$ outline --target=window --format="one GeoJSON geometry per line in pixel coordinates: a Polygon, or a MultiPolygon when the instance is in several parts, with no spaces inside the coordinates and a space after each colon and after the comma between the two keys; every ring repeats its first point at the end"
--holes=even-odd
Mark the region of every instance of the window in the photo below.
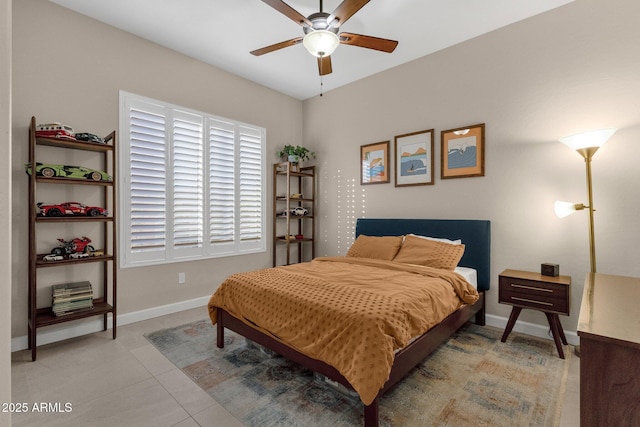
{"type": "Polygon", "coordinates": [[[266,250],[265,222],[265,157],[266,133],[265,129],[154,100],[121,91],[120,100],[119,186],[120,190],[120,266],[127,267],[262,252],[266,250]]]}

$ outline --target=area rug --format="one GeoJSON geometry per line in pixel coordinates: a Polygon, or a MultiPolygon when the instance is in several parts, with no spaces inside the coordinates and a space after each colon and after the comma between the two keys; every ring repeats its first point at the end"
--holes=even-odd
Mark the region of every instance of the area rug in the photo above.
{"type": "MultiPolygon", "coordinates": [[[[468,324],[462,328],[411,372],[401,383],[387,393],[380,401],[380,426],[558,426],[571,353],[565,350],[566,360],[558,358],[554,342],[512,332],[506,343],[500,343],[502,331],[491,327],[468,324]]],[[[218,349],[215,344],[216,332],[209,319],[145,335],[156,348],[234,416],[247,426],[305,426],[359,426],[363,424],[362,405],[357,396],[304,368],[250,342],[230,331],[225,332],[225,349],[218,349]]]]}

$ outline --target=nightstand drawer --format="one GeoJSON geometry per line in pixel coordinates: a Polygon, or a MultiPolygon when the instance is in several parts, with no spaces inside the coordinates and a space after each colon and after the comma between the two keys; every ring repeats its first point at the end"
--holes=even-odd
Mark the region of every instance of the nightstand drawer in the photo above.
{"type": "Polygon", "coordinates": [[[506,276],[499,276],[499,302],[517,306],[536,309],[548,312],[554,312],[562,314],[569,315],[569,290],[568,286],[561,284],[551,283],[506,276]]]}

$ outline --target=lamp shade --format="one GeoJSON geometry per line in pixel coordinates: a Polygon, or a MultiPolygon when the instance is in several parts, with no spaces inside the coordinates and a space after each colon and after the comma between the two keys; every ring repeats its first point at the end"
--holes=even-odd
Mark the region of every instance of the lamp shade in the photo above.
{"type": "Polygon", "coordinates": [[[303,39],[303,44],[310,54],[317,57],[328,56],[332,54],[340,43],[338,36],[333,32],[325,30],[315,30],[306,34],[303,39]]]}
{"type": "Polygon", "coordinates": [[[614,128],[605,128],[581,133],[561,138],[560,141],[574,150],[578,150],[588,148],[599,148],[618,130],[614,128]]]}
{"type": "Polygon", "coordinates": [[[586,207],[582,204],[578,204],[570,202],[560,201],[556,201],[554,204],[554,209],[555,213],[558,218],[563,218],[568,216],[574,213],[578,210],[582,210],[586,207]]]}

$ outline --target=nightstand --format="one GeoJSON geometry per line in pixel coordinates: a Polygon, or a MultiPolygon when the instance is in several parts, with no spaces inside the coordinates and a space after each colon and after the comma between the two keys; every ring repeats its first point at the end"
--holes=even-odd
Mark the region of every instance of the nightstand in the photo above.
{"type": "Polygon", "coordinates": [[[560,358],[564,359],[562,344],[568,344],[558,316],[559,314],[570,315],[570,294],[571,276],[546,276],[532,272],[506,269],[499,276],[499,303],[513,305],[511,314],[501,340],[505,342],[516,322],[520,313],[523,308],[538,310],[544,312],[547,318],[560,358]]]}

